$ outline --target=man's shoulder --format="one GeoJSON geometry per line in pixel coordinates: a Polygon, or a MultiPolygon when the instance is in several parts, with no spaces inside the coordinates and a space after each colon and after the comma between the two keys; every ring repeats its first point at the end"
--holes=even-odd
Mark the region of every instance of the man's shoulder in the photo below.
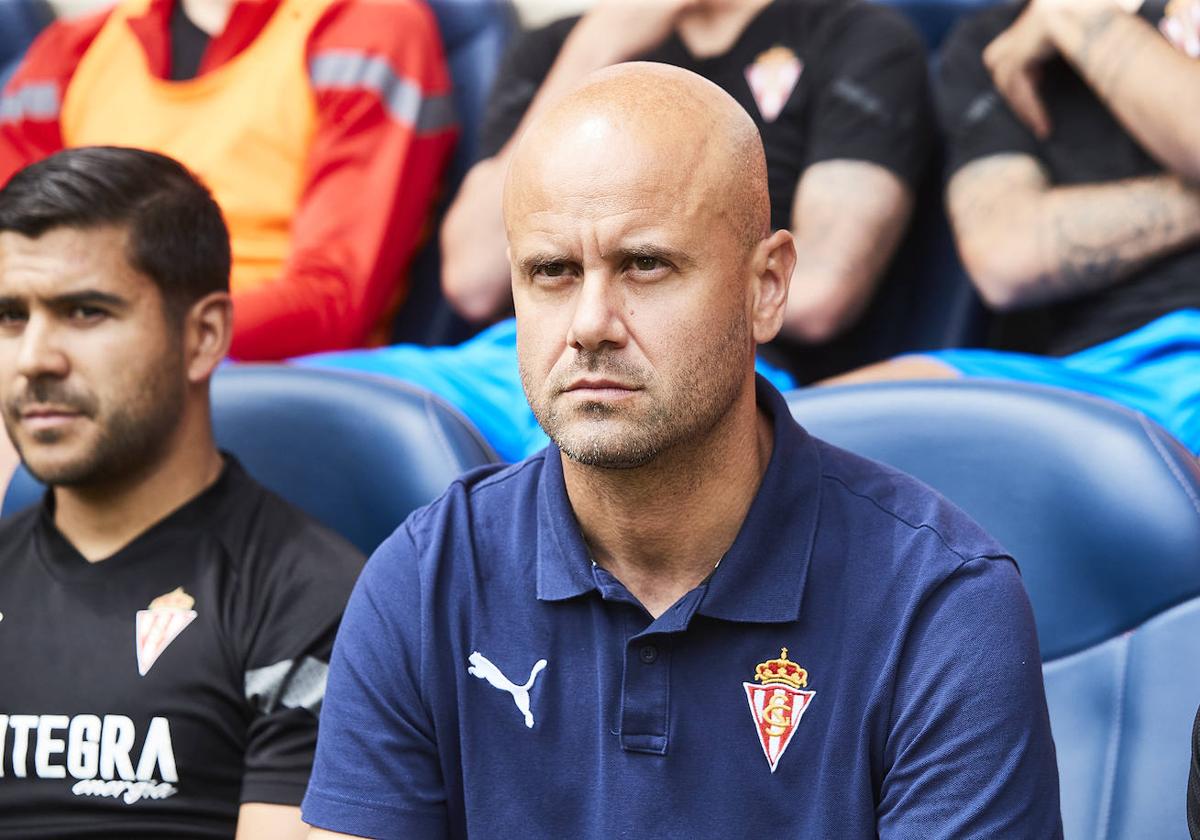
{"type": "Polygon", "coordinates": [[[459,527],[473,527],[483,522],[512,523],[514,517],[522,511],[536,492],[545,464],[546,451],[542,451],[512,465],[494,464],[478,467],[465,473],[453,481],[438,499],[412,513],[401,528],[408,530],[416,543],[432,531],[444,532],[459,527]]]}
{"type": "Polygon", "coordinates": [[[437,499],[411,513],[375,552],[373,565],[387,564],[390,568],[396,560],[407,570],[412,562],[421,565],[436,564],[449,544],[473,553],[484,543],[499,547],[511,545],[519,530],[536,520],[536,500],[546,455],[542,452],[511,465],[495,464],[478,467],[456,478],[437,499]]]}
{"type": "Polygon", "coordinates": [[[41,508],[41,504],[34,504],[26,508],[0,519],[0,561],[11,550],[21,545],[24,540],[32,533],[38,522],[41,508]]]}
{"type": "MultiPolygon", "coordinates": [[[[935,490],[909,474],[818,440],[821,462],[822,506],[831,505],[845,512],[845,520],[857,526],[876,525],[894,547],[896,531],[908,532],[918,538],[909,543],[910,549],[919,546],[925,560],[948,571],[968,561],[990,558],[1012,561],[1005,549],[966,513],[935,490]]],[[[896,558],[902,562],[910,562],[916,558],[907,554],[896,558]]]]}
{"type": "Polygon", "coordinates": [[[239,467],[236,474],[231,477],[231,487],[210,514],[214,520],[212,532],[217,536],[229,558],[244,573],[309,569],[320,569],[324,574],[344,577],[352,581],[365,562],[362,553],[345,539],[304,511],[263,485],[239,467]]]}

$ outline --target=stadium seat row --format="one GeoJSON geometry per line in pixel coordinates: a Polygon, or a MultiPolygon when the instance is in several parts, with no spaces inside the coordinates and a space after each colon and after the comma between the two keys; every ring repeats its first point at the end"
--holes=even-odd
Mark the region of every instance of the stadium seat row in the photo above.
{"type": "MultiPolygon", "coordinates": [[[[1200,690],[1200,466],[1180,444],[1144,417],[1114,404],[1062,390],[1002,382],[948,381],[883,384],[797,391],[788,396],[793,414],[817,436],[917,475],[965,509],[1017,556],[1037,619],[1051,719],[1057,745],[1066,838],[1147,837],[1188,840],[1183,801],[1189,763],[1189,732],[1200,690]]],[[[214,410],[218,441],[267,485],[370,551],[412,510],[436,497],[459,472],[495,461],[495,455],[468,421],[438,398],[413,387],[367,376],[276,366],[224,368],[215,379],[214,410]]],[[[2,511],[9,513],[34,501],[41,488],[22,472],[10,488],[2,511]]]]}

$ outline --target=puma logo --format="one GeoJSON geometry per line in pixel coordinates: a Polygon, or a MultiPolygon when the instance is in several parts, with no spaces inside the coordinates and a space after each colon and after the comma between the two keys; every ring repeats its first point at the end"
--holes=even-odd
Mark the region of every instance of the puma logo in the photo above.
{"type": "Polygon", "coordinates": [[[548,664],[546,659],[539,659],[534,665],[527,681],[524,685],[516,685],[511,681],[490,661],[478,651],[469,654],[468,674],[486,680],[490,685],[510,694],[518,709],[522,714],[527,728],[534,727],[534,718],[531,711],[529,693],[538,675],[548,664]]]}

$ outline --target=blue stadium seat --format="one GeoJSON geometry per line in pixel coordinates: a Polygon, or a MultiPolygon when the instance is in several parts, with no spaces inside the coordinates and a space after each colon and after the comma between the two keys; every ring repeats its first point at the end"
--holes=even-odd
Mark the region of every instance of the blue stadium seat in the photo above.
{"type": "Polygon", "coordinates": [[[453,86],[454,101],[460,128],[460,136],[446,176],[442,199],[439,203],[429,229],[429,240],[415,257],[409,273],[409,293],[393,325],[393,341],[432,345],[454,344],[468,337],[477,330],[455,314],[440,292],[440,253],[437,236],[444,213],[470,167],[478,160],[479,135],[492,86],[507,44],[517,26],[515,11],[507,0],[429,0],[442,36],[453,86]]]}
{"type": "Polygon", "coordinates": [[[1058,753],[1067,840],[1137,837],[1188,840],[1184,808],[1191,726],[1200,698],[1200,500],[1200,465],[1171,435],[1138,414],[1103,400],[1047,387],[984,380],[879,384],[792,392],[788,398],[793,414],[817,437],[914,474],[958,504],[1001,541],[1017,558],[1037,619],[1050,712],[1058,753]]]}
{"type": "Polygon", "coordinates": [[[45,0],[0,0],[0,91],[4,87],[29,45],[42,29],[54,19],[53,11],[45,0]]]}
{"type": "MultiPolygon", "coordinates": [[[[214,424],[219,445],[237,456],[253,476],[369,553],[413,510],[435,499],[455,477],[468,469],[497,460],[489,445],[458,412],[428,392],[396,382],[360,375],[273,365],[250,365],[225,367],[215,377],[213,389],[214,424]]],[[[3,511],[8,514],[38,499],[42,488],[22,469],[9,488],[3,511]]]]}

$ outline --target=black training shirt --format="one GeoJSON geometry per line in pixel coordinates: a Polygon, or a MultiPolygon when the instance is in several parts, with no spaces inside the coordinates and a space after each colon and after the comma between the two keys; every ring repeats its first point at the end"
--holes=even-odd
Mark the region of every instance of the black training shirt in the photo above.
{"type": "Polygon", "coordinates": [[[241,802],[299,805],[305,789],[315,746],[317,719],[333,637],[363,558],[353,547],[253,481],[236,462],[229,458],[221,478],[211,487],[104,561],[89,564],[53,525],[53,499],[0,523],[0,824],[0,838],[232,838],[241,802]]]}
{"type": "MultiPolygon", "coordinates": [[[[983,10],[957,25],[944,45],[936,86],[939,114],[949,147],[950,174],[974,160],[997,154],[1024,154],[1039,160],[1055,186],[1106,183],[1122,179],[1164,174],[1165,170],[1122,127],[1070,65],[1059,56],[1045,64],[1039,89],[1053,125],[1051,137],[1041,143],[1014,115],[996,89],[982,61],[982,50],[1017,18],[1023,6],[1006,4],[983,10]]],[[[1124,334],[1176,309],[1200,307],[1200,247],[1192,247],[1153,262],[1133,276],[1093,293],[1003,318],[997,346],[1056,355],[1066,355],[1124,334]]]]}
{"type": "MultiPolygon", "coordinates": [[[[840,3],[827,0],[775,0],[750,21],[730,50],[719,56],[700,58],[693,56],[676,33],[639,58],[689,69],[723,88],[748,111],[762,134],[768,165],[773,227],[791,228],[791,207],[801,173],[811,164],[834,159],[864,160],[887,168],[912,186],[918,181],[927,160],[932,121],[928,108],[924,51],[918,36],[901,16],[893,10],[857,2],[840,3]],[[765,52],[778,46],[790,51],[801,63],[801,73],[781,112],[769,122],[760,110],[746,74],[765,52]]],[[[573,16],[526,34],[512,44],[502,65],[482,130],[481,155],[494,156],[512,135],[579,17],[573,16]]]]}
{"type": "MultiPolygon", "coordinates": [[[[799,179],[809,165],[833,159],[859,160],[883,166],[915,189],[930,155],[934,122],[928,87],[924,46],[912,26],[897,11],[851,0],[776,0],[756,14],[727,53],[706,59],[693,56],[676,33],[639,58],[690,69],[721,87],[747,110],[761,133],[767,160],[772,228],[792,228],[792,207],[799,179]],[[781,58],[799,60],[800,74],[778,114],[764,114],[750,81],[781,58]]],[[[578,19],[574,16],[527,33],[512,43],[500,70],[481,132],[481,154],[495,155],[512,135],[578,19]]],[[[813,347],[778,340],[772,357],[804,383],[850,369],[875,358],[863,354],[885,321],[898,317],[895,311],[872,312],[837,340],[813,347]]]]}

